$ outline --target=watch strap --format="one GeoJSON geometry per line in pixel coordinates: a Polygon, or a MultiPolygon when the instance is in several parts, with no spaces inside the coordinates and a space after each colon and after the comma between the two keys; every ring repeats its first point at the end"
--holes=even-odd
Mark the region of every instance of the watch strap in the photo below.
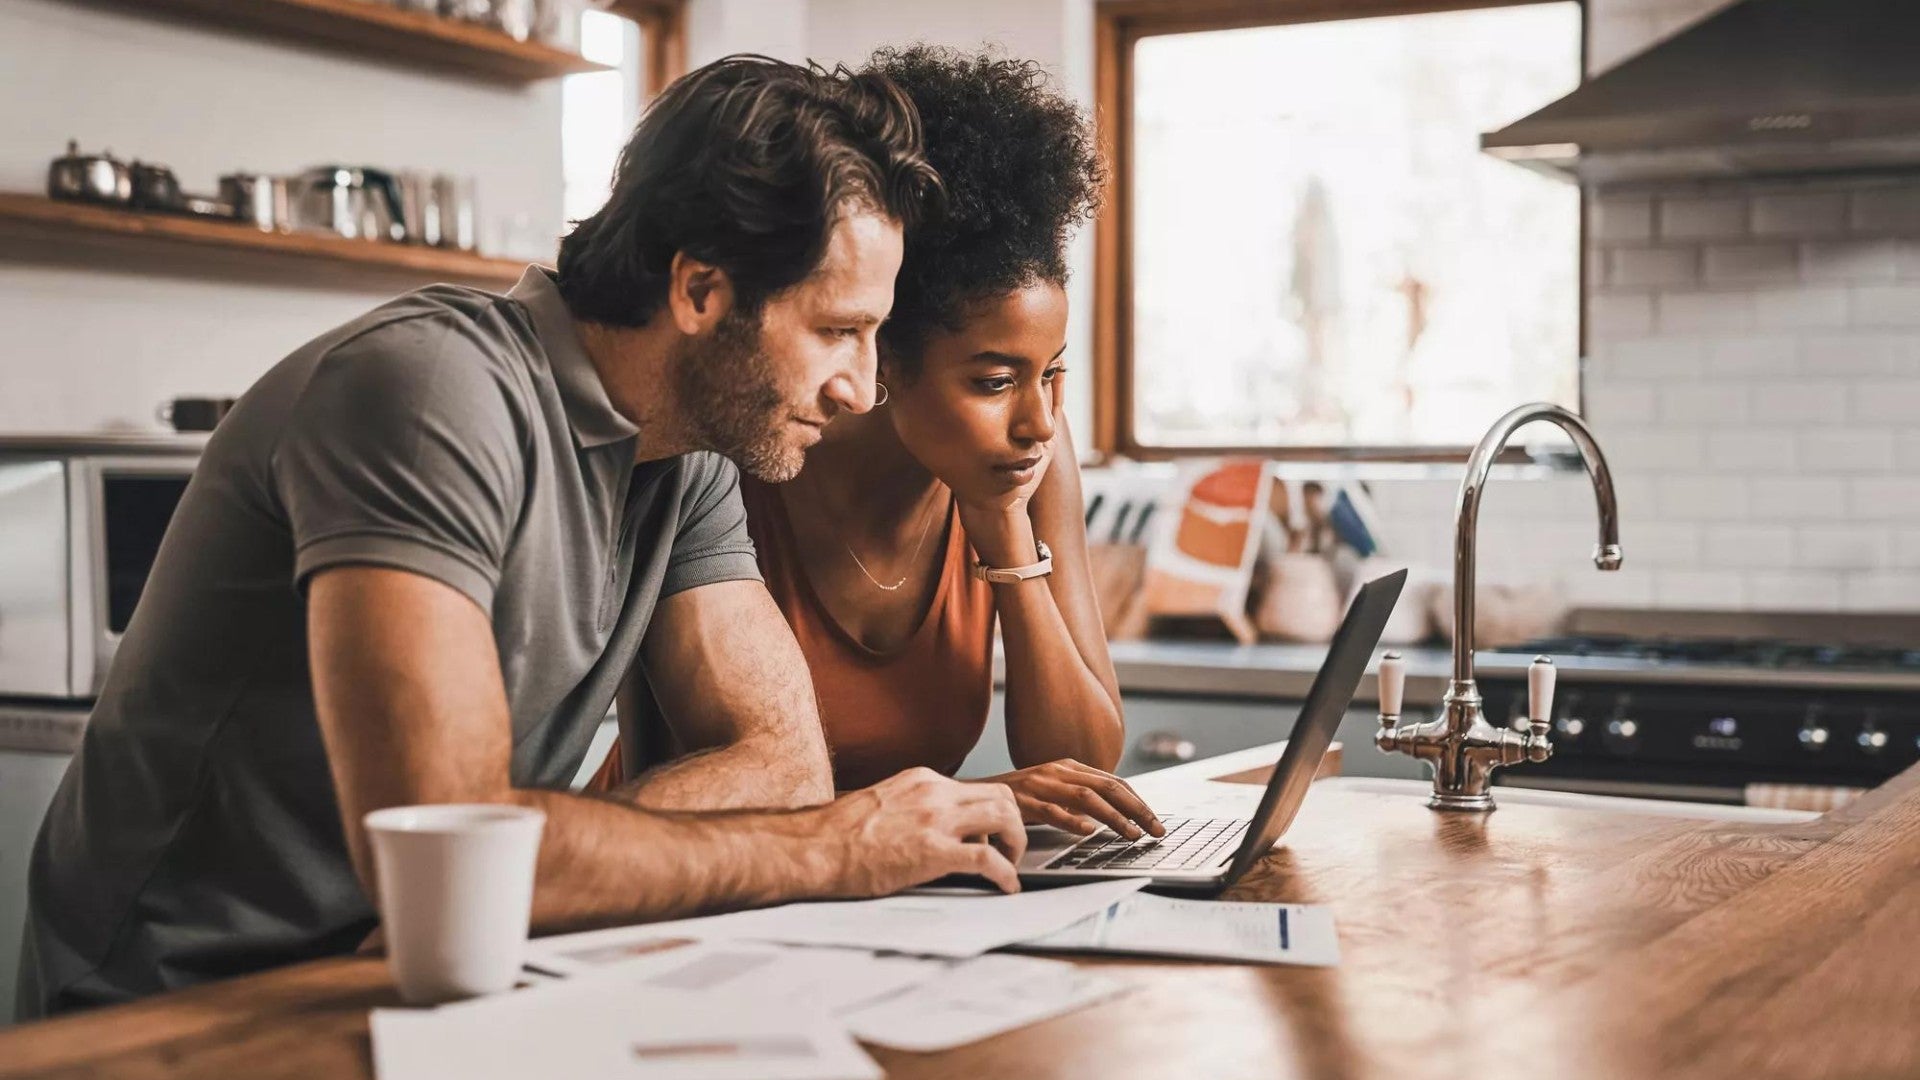
{"type": "Polygon", "coordinates": [[[973,577],[996,584],[1012,584],[1052,574],[1052,553],[1044,541],[1036,541],[1038,561],[1023,566],[1004,568],[989,567],[977,561],[972,562],[970,570],[973,577]]]}

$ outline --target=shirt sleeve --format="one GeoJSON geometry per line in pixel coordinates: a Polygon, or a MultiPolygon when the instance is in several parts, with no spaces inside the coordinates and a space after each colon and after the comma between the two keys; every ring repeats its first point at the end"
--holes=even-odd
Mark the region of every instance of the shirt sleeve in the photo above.
{"type": "Polygon", "coordinates": [[[740,491],[737,467],[722,456],[705,452],[689,455],[685,464],[687,475],[679,522],[661,592],[662,598],[700,586],[734,580],[762,581],[740,491]]]}
{"type": "Polygon", "coordinates": [[[303,591],[316,572],[351,563],[391,567],[425,575],[458,590],[489,612],[524,493],[524,426],[515,415],[509,370],[451,319],[421,316],[384,324],[335,347],[319,361],[277,445],[273,461],[274,484],[293,531],[295,585],[303,591]]]}

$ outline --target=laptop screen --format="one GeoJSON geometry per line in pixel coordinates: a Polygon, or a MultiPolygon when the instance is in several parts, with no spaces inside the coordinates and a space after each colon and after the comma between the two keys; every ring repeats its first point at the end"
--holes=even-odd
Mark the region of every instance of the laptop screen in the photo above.
{"type": "Polygon", "coordinates": [[[1293,820],[1361,680],[1404,585],[1407,573],[1403,569],[1366,583],[1358,591],[1330,645],[1327,657],[1316,675],[1241,848],[1228,872],[1228,882],[1236,879],[1269,850],[1293,820]]]}

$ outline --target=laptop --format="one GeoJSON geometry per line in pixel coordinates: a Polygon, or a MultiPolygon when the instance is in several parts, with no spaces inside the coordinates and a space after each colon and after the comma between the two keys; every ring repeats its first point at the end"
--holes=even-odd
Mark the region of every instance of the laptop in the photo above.
{"type": "Polygon", "coordinates": [[[1314,680],[1256,812],[1251,819],[1162,819],[1167,835],[1130,841],[1105,828],[1085,838],[1045,826],[1028,829],[1029,847],[1017,867],[1022,883],[1056,885],[1123,877],[1146,877],[1154,887],[1178,891],[1216,891],[1232,884],[1268,852],[1295,817],[1367,667],[1404,584],[1405,569],[1365,583],[1358,591],[1329,647],[1327,657],[1314,680]]]}

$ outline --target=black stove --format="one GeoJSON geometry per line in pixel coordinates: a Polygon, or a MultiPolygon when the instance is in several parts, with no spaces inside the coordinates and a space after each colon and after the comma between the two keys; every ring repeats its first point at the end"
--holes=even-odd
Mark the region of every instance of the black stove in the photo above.
{"type": "Polygon", "coordinates": [[[1920,674],[1920,648],[1857,644],[1843,644],[1715,638],[1704,639],[1642,638],[1612,635],[1587,635],[1543,639],[1513,651],[1535,652],[1557,657],[1612,658],[1654,662],[1764,669],[1804,669],[1873,672],[1899,671],[1920,674]]]}
{"type": "MultiPolygon", "coordinates": [[[[1554,754],[1547,762],[1512,771],[1512,780],[1598,791],[1743,802],[1749,785],[1782,784],[1869,788],[1920,761],[1920,679],[1905,687],[1906,676],[1920,676],[1920,650],[1882,644],[1825,644],[1806,641],[1585,635],[1542,640],[1502,653],[1509,659],[1543,653],[1559,661],[1560,677],[1553,713],[1554,754]]],[[[1496,723],[1523,720],[1528,709],[1523,667],[1497,662],[1481,665],[1480,682],[1488,718],[1496,723]]]]}

